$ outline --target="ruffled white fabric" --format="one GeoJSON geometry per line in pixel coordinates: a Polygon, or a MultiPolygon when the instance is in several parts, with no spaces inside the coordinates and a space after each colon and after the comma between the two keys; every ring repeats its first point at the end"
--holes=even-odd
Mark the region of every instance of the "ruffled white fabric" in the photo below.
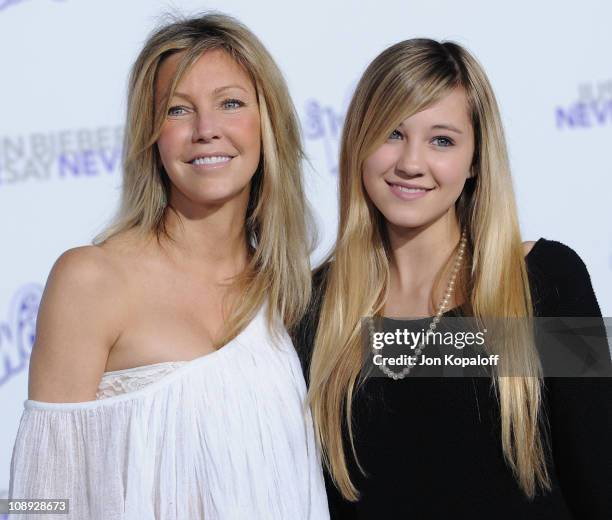
{"type": "MultiPolygon", "coordinates": [[[[70,514],[62,517],[83,520],[216,520],[292,520],[329,518],[319,454],[315,444],[310,413],[304,405],[306,390],[299,361],[290,339],[283,328],[280,340],[273,342],[262,309],[248,326],[233,340],[218,351],[185,363],[144,388],[85,403],[46,403],[28,400],[20,424],[12,458],[9,498],[70,498],[70,514]]],[[[19,518],[35,520],[41,516],[25,514],[19,518]]]]}

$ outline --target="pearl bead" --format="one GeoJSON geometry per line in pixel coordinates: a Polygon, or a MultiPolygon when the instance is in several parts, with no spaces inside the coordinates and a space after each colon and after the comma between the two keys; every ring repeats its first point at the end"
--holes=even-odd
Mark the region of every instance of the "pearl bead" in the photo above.
{"type": "MultiPolygon", "coordinates": [[[[443,298],[438,307],[438,310],[429,326],[427,334],[433,333],[437,326],[449,302],[455,287],[456,277],[460,269],[467,244],[467,240],[466,231],[464,230],[461,235],[457,256],[453,265],[449,282],[443,298]]],[[[402,379],[409,373],[413,366],[409,365],[405,367],[399,372],[395,372],[385,365],[380,368],[385,375],[395,380],[402,379]]],[[[424,342],[417,346],[414,352],[414,355],[409,357],[415,364],[426,345],[424,342]]],[[[373,318],[368,319],[368,327],[371,345],[373,345],[374,325],[373,318]]]]}

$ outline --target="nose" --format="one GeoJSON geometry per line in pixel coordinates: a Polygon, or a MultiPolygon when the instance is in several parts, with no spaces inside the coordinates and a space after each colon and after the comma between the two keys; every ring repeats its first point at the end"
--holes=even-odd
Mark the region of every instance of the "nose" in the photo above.
{"type": "Polygon", "coordinates": [[[199,142],[209,142],[215,139],[219,139],[221,135],[219,122],[214,111],[199,111],[193,119],[194,122],[192,140],[194,143],[199,142]]]}
{"type": "Polygon", "coordinates": [[[426,167],[423,152],[419,143],[414,140],[406,140],[403,145],[403,148],[396,164],[396,173],[401,176],[410,177],[410,178],[423,175],[425,173],[426,167]]]}

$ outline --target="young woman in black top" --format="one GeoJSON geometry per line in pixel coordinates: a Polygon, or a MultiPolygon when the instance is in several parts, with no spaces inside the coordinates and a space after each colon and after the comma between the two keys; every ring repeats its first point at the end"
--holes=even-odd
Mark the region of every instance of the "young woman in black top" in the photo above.
{"type": "Polygon", "coordinates": [[[423,323],[434,327],[442,316],[464,315],[478,317],[601,316],[584,263],[569,247],[554,241],[521,242],[503,132],[495,97],[482,68],[466,50],[454,43],[419,39],[403,41],[385,50],[370,65],[359,82],[348,111],[341,144],[339,236],[331,257],[315,275],[315,296],[295,338],[309,376],[311,405],[328,472],[328,490],[332,518],[440,518],[612,519],[612,378],[573,379],[543,378],[533,334],[519,327],[504,338],[506,373],[527,373],[531,376],[505,377],[496,372],[489,378],[362,378],[361,318],[367,316],[393,317],[428,316],[423,323]]]}

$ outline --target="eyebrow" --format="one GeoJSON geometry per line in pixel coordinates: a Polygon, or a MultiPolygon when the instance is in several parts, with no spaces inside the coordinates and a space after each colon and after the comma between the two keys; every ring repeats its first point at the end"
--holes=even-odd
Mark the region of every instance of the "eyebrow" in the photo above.
{"type": "Polygon", "coordinates": [[[449,124],[436,124],[431,127],[432,130],[439,130],[437,129],[447,130],[460,134],[463,132],[454,126],[449,124]]]}
{"type": "Polygon", "coordinates": [[[224,86],[214,89],[213,92],[215,94],[217,94],[226,90],[233,89],[239,89],[244,91],[245,92],[249,92],[243,86],[236,84],[233,84],[224,86]]]}
{"type": "MultiPolygon", "coordinates": [[[[242,90],[246,93],[248,93],[247,89],[246,89],[240,85],[236,84],[230,84],[232,85],[227,85],[215,88],[213,91],[213,94],[216,95],[230,89],[238,89],[242,90]]],[[[191,95],[177,91],[175,91],[173,96],[179,97],[191,101],[191,95]]]]}

